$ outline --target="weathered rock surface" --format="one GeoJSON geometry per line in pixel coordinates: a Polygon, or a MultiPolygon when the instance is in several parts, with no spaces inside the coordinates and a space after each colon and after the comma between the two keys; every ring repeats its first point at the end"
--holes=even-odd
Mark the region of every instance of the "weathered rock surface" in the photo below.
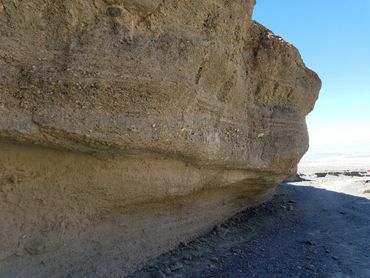
{"type": "Polygon", "coordinates": [[[320,88],[320,81],[316,74],[305,67],[297,49],[251,19],[254,1],[206,0],[202,1],[158,0],[69,0],[57,1],[43,0],[21,1],[0,0],[0,221],[0,277],[47,277],[51,273],[62,276],[75,275],[125,275],[146,260],[204,231],[240,210],[268,199],[280,181],[295,173],[297,163],[309,146],[304,116],[312,110],[320,88]]]}

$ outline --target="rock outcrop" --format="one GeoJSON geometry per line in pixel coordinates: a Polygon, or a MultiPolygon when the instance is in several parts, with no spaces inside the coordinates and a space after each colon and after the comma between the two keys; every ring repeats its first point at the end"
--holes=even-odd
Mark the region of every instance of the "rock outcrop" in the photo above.
{"type": "Polygon", "coordinates": [[[150,258],[209,229],[214,225],[244,208],[265,201],[273,194],[275,186],[286,177],[295,174],[298,161],[308,148],[308,137],[304,117],[313,109],[320,87],[320,80],[314,72],[306,68],[296,48],[251,19],[254,0],[233,1],[223,0],[167,0],[65,0],[61,1],[41,0],[0,0],[0,220],[0,277],[18,277],[83,276],[125,275],[150,258]]]}

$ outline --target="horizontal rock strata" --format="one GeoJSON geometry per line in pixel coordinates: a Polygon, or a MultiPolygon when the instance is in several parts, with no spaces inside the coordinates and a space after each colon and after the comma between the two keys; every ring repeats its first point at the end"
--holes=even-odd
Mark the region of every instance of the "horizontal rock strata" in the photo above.
{"type": "Polygon", "coordinates": [[[215,224],[246,207],[255,205],[270,198],[277,183],[295,173],[297,163],[309,146],[305,117],[313,108],[321,85],[318,76],[305,66],[296,48],[251,19],[254,1],[206,0],[202,1],[158,0],[68,0],[58,1],[42,0],[20,1],[0,0],[0,220],[0,277],[50,277],[50,273],[64,277],[70,275],[85,276],[125,275],[152,257],[211,228],[215,224]]]}

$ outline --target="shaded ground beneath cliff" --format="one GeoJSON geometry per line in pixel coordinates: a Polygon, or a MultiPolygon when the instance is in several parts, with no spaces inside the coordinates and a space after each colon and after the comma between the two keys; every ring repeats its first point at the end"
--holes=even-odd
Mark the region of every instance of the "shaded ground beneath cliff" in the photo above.
{"type": "Polygon", "coordinates": [[[217,227],[210,233],[159,257],[134,274],[133,277],[370,277],[370,200],[307,186],[296,186],[285,183],[278,188],[276,195],[272,201],[259,207],[247,210],[237,215],[225,223],[217,227]]]}

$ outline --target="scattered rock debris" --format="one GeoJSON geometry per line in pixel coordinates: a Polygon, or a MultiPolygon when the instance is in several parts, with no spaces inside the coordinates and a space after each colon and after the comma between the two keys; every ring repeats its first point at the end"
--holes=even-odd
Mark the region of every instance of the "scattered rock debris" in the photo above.
{"type": "Polygon", "coordinates": [[[247,209],[221,225],[216,225],[211,232],[186,244],[182,244],[176,249],[157,258],[133,274],[130,278],[139,277],[279,277],[368,277],[370,269],[369,259],[370,247],[368,243],[368,236],[370,232],[370,201],[365,199],[344,194],[308,187],[292,186],[283,183],[279,188],[273,200],[256,208],[247,209]],[[337,212],[344,212],[344,208],[353,215],[351,222],[357,225],[350,225],[345,215],[337,212]],[[289,206],[294,204],[295,209],[288,213],[289,206]],[[226,229],[228,233],[219,233],[226,229]],[[287,208],[281,209],[282,204],[287,208]]]}

